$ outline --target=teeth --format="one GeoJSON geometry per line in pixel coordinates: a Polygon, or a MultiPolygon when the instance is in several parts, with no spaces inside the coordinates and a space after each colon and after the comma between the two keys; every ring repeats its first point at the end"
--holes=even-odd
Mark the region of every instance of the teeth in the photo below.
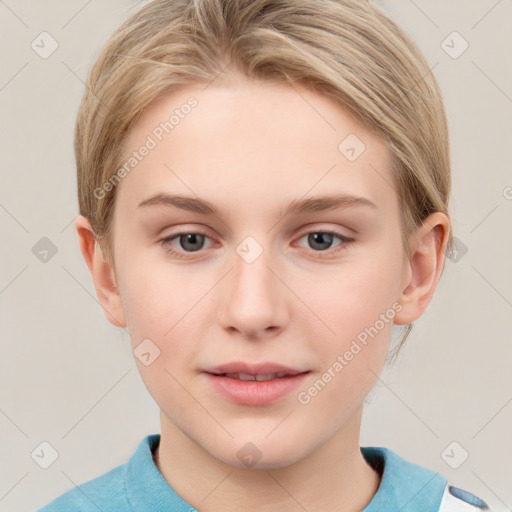
{"type": "Polygon", "coordinates": [[[229,373],[224,375],[227,377],[233,378],[245,381],[253,380],[258,381],[265,381],[286,376],[286,373],[277,373],[262,375],[255,375],[243,373],[229,373]]]}

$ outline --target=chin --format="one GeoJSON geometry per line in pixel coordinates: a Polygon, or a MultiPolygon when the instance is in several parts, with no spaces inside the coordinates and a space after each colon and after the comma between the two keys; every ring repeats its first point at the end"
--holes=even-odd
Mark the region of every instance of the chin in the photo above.
{"type": "Polygon", "coordinates": [[[210,454],[225,464],[241,469],[250,469],[261,470],[285,468],[301,460],[301,455],[290,441],[289,446],[284,446],[282,439],[277,438],[270,442],[267,440],[256,440],[251,443],[246,435],[243,441],[236,442],[236,440],[230,448],[234,448],[234,452],[227,448],[218,450],[219,446],[218,444],[210,454]]]}

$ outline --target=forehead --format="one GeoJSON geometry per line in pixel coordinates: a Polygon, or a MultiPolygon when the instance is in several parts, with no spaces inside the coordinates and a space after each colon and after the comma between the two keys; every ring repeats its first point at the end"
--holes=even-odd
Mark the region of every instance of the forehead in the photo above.
{"type": "Polygon", "coordinates": [[[306,88],[273,82],[241,80],[227,84],[194,85],[181,88],[157,99],[144,112],[132,129],[126,141],[125,163],[131,158],[134,165],[119,185],[118,201],[132,207],[151,195],[161,192],[191,194],[219,203],[261,208],[262,200],[267,207],[274,197],[282,208],[282,202],[310,195],[343,192],[367,197],[374,202],[394,201],[389,152],[383,141],[365,127],[330,98],[306,88]],[[134,160],[133,152],[145,153],[134,160]],[[151,149],[141,151],[144,146],[151,149]]]}

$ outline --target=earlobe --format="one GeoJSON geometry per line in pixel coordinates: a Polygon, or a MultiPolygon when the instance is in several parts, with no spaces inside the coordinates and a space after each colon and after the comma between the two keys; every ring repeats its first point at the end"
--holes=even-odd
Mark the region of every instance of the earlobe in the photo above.
{"type": "Polygon", "coordinates": [[[413,239],[410,258],[408,262],[407,275],[409,282],[398,298],[398,302],[402,305],[402,309],[395,317],[395,324],[402,325],[409,324],[420,318],[428,306],[432,298],[443,268],[445,253],[445,248],[448,241],[450,230],[450,223],[448,217],[444,213],[436,212],[427,217],[423,223],[418,229],[413,239]]]}
{"type": "Polygon", "coordinates": [[[109,322],[118,327],[126,327],[126,321],[119,293],[116,284],[115,273],[111,263],[105,257],[97,237],[94,232],[88,219],[81,215],[75,220],[75,228],[77,232],[80,247],[82,254],[92,276],[97,295],[105,315],[109,322]]]}

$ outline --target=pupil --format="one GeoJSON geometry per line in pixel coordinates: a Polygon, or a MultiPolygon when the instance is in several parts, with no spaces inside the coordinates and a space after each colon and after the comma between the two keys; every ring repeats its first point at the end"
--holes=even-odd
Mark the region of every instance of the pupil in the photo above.
{"type": "MultiPolygon", "coordinates": [[[[312,246],[319,243],[320,244],[327,244],[327,246],[329,246],[332,242],[332,237],[334,236],[326,233],[313,233],[309,235],[309,240],[312,244],[312,246]],[[327,238],[327,241],[324,240],[324,238],[327,238]]],[[[317,249],[324,250],[328,248],[328,247],[316,247],[317,249]]]]}
{"type": "Polygon", "coordinates": [[[198,243],[197,242],[196,238],[202,239],[203,235],[191,233],[192,234],[183,235],[179,238],[181,238],[180,242],[182,242],[182,246],[183,248],[188,250],[195,251],[199,250],[201,247],[194,247],[194,243],[198,243]],[[188,246],[189,242],[193,245],[192,246],[188,246]],[[184,244],[183,242],[184,239],[184,244]]]}

